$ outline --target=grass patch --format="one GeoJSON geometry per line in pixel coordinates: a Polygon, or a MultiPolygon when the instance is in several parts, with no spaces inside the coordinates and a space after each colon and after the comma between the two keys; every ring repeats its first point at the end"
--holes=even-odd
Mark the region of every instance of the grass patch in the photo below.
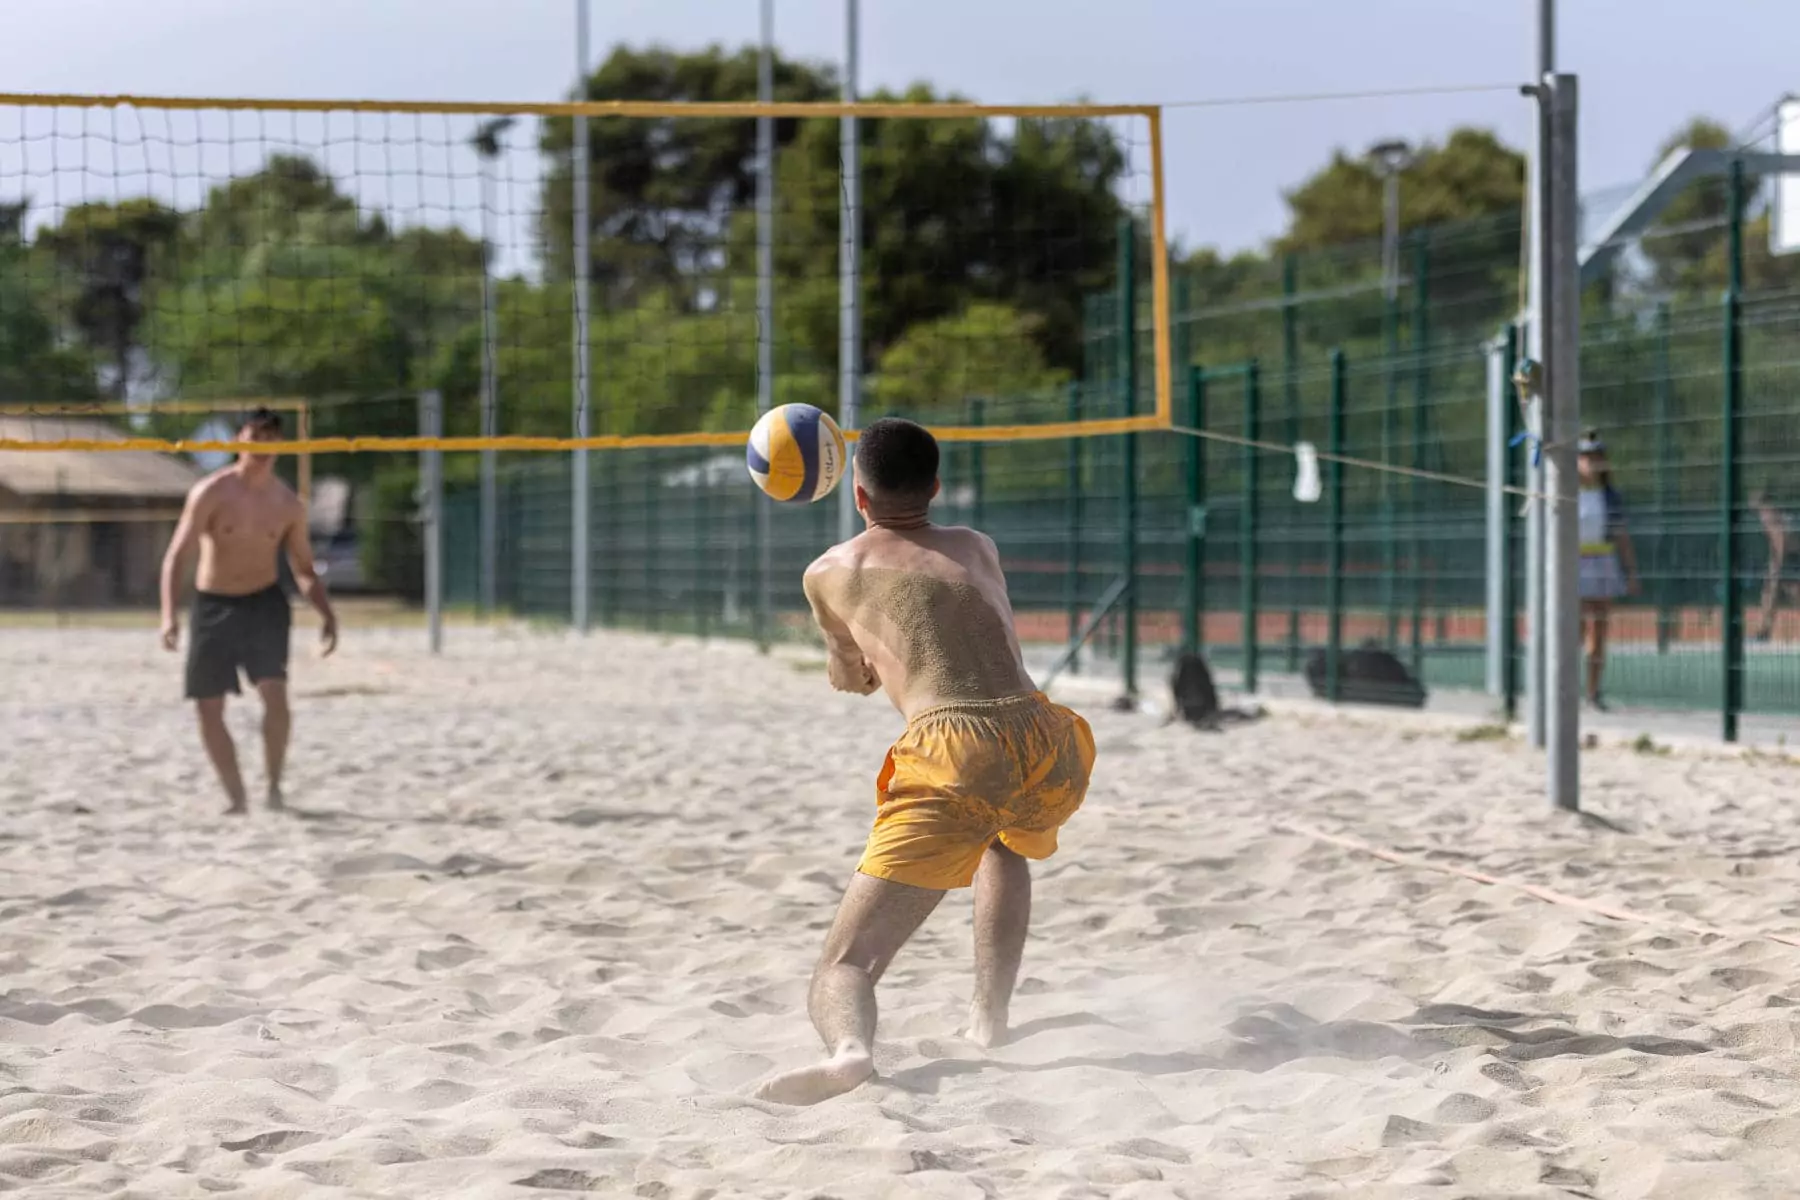
{"type": "Polygon", "coordinates": [[[1509,741],[1512,735],[1508,726],[1496,723],[1488,723],[1459,730],[1455,735],[1458,742],[1472,743],[1473,742],[1509,741]]]}

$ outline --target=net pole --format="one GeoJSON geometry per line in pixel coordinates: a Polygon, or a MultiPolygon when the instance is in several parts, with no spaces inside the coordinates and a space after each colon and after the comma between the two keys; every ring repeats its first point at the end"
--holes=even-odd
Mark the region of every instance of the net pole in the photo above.
{"type": "MultiPolygon", "coordinates": [[[[441,653],[442,643],[442,523],[443,501],[442,452],[434,449],[421,451],[423,567],[429,650],[434,655],[441,653]]],[[[437,438],[442,437],[442,406],[440,392],[428,391],[420,394],[420,433],[422,437],[437,438]]]]}
{"type": "Polygon", "coordinates": [[[1499,697],[1505,692],[1506,652],[1505,624],[1513,618],[1508,598],[1506,461],[1509,454],[1508,441],[1509,384],[1507,377],[1509,328],[1485,345],[1487,364],[1485,520],[1486,581],[1486,617],[1485,624],[1486,690],[1489,695],[1499,697]]]}
{"type": "MultiPolygon", "coordinates": [[[[1137,668],[1139,591],[1138,532],[1138,434],[1124,434],[1121,492],[1122,575],[1126,584],[1119,610],[1123,624],[1121,671],[1124,698],[1137,700],[1137,668]]],[[[1135,252],[1135,224],[1129,216],[1119,223],[1119,346],[1122,400],[1125,416],[1136,416],[1138,375],[1135,252]]]]}
{"type": "MultiPolygon", "coordinates": [[[[1527,449],[1526,486],[1531,495],[1526,514],[1526,625],[1525,686],[1527,706],[1527,742],[1536,749],[1545,747],[1545,508],[1545,474],[1540,457],[1527,449]]],[[[1546,164],[1549,147],[1547,108],[1540,104],[1529,168],[1529,183],[1533,199],[1528,240],[1528,315],[1526,325],[1526,358],[1545,364],[1547,323],[1551,318],[1544,274],[1548,178],[1546,164]]],[[[1536,71],[1533,78],[1543,81],[1555,70],[1555,0],[1535,0],[1536,36],[1536,71]]],[[[1526,430],[1540,439],[1545,435],[1543,400],[1538,395],[1527,399],[1526,430]]]]}
{"type": "MultiPolygon", "coordinates": [[[[481,157],[483,267],[482,274],[482,327],[483,345],[480,425],[483,437],[495,437],[498,432],[495,298],[490,257],[494,243],[492,230],[494,201],[493,156],[484,152],[481,157]]],[[[479,604],[483,614],[491,614],[497,606],[498,487],[496,451],[482,450],[480,457],[479,604]]]]}
{"type": "MultiPolygon", "coordinates": [[[[774,254],[774,120],[766,114],[757,118],[758,175],[757,190],[758,415],[768,412],[774,404],[774,254]]],[[[755,537],[758,551],[754,628],[754,638],[759,647],[768,647],[773,559],[770,501],[758,494],[754,503],[755,537]]],[[[758,65],[758,99],[765,105],[773,102],[774,0],[760,0],[760,45],[758,65]]]]}
{"type": "MultiPolygon", "coordinates": [[[[589,150],[587,117],[574,117],[573,170],[574,340],[574,433],[579,439],[591,436],[589,359],[590,355],[589,150]]],[[[589,457],[586,448],[572,451],[572,551],[571,612],[574,629],[585,634],[590,627],[590,574],[589,563],[591,502],[589,482],[589,457]]],[[[586,98],[589,55],[589,23],[588,0],[575,0],[576,24],[577,96],[586,98]]]]}
{"type": "MultiPolygon", "coordinates": [[[[841,191],[840,221],[842,241],[840,252],[840,422],[845,429],[857,429],[860,416],[860,315],[858,293],[861,209],[858,119],[854,116],[844,116],[840,123],[843,184],[841,191]]],[[[843,94],[846,103],[857,102],[858,38],[858,0],[846,0],[846,52],[843,94]]],[[[841,487],[839,539],[848,541],[856,532],[857,515],[853,482],[841,487]]]]}
{"type": "Polygon", "coordinates": [[[1545,273],[1551,320],[1547,326],[1550,429],[1544,456],[1551,499],[1545,561],[1547,710],[1546,715],[1547,780],[1550,802],[1560,810],[1579,810],[1581,622],[1578,576],[1580,559],[1576,441],[1580,426],[1580,317],[1579,200],[1577,170],[1577,85],[1575,75],[1559,74],[1545,79],[1540,101],[1550,109],[1550,153],[1546,161],[1550,205],[1545,273]]]}
{"type": "MultiPolygon", "coordinates": [[[[313,456],[309,453],[300,455],[296,466],[296,478],[299,497],[310,512],[313,496],[313,456]]],[[[295,409],[296,433],[300,440],[307,440],[311,433],[309,405],[302,400],[295,409]]]]}

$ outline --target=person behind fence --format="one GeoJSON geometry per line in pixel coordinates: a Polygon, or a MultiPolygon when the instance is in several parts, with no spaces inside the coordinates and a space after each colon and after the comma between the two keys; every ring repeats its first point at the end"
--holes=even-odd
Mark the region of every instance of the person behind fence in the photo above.
{"type": "Polygon", "coordinates": [[[1039,693],[1023,665],[1005,580],[994,543],[980,531],[931,524],[927,509],[939,489],[937,442],[927,430],[909,421],[883,418],[862,430],[854,461],[855,500],[868,529],[823,554],[804,575],[804,589],[827,646],[827,679],[836,689],[866,696],[881,688],[908,723],[876,776],[874,828],[844,895],[811,982],[807,1009],[829,1058],[766,1081],[757,1096],[780,1103],[813,1103],[850,1090],[874,1075],[875,984],[899,951],[949,890],[973,886],[975,983],[967,1036],[984,1047],[1003,1040],[1029,922],[1031,894],[1029,860],[1049,858],[1057,849],[1059,829],[1083,803],[1095,757],[1094,736],[1084,719],[1039,693]]]}
{"type": "Polygon", "coordinates": [[[1614,486],[1606,448],[1596,430],[1586,430],[1578,444],[1580,561],[1578,583],[1585,628],[1587,660],[1586,696],[1591,705],[1604,711],[1602,684],[1612,603],[1621,597],[1639,593],[1639,582],[1635,552],[1625,521],[1622,497],[1614,486]]]}
{"type": "Polygon", "coordinates": [[[1756,625],[1751,634],[1753,640],[1766,641],[1772,637],[1778,609],[1784,599],[1791,603],[1800,602],[1800,545],[1792,536],[1785,518],[1767,491],[1759,489],[1751,498],[1751,505],[1757,514],[1767,540],[1768,562],[1756,625]]]}
{"type": "MultiPolygon", "coordinates": [[[[245,450],[233,464],[208,476],[191,488],[161,569],[162,644],[172,653],[181,636],[175,601],[187,557],[199,549],[185,673],[185,696],[196,704],[202,742],[229,800],[228,816],[247,811],[246,795],[234,745],[224,719],[226,695],[239,693],[240,670],[259,691],[264,706],[263,733],[268,807],[282,808],[281,778],[291,726],[286,686],[292,608],[280,582],[279,557],[284,551],[296,586],[319,613],[324,654],[336,649],[336,618],[312,559],[304,502],[274,473],[274,456],[245,450]]],[[[236,438],[248,444],[282,439],[282,419],[266,408],[248,416],[236,438]]]]}

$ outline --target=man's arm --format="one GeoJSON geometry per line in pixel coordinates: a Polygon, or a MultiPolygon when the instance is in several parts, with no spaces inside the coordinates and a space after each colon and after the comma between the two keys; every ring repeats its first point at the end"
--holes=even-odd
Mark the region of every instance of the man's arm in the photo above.
{"type": "Polygon", "coordinates": [[[318,575],[311,551],[305,505],[296,498],[294,519],[289,526],[284,539],[285,548],[296,585],[322,619],[321,639],[324,655],[329,656],[335,649],[337,641],[337,625],[324,582],[318,575]]]}
{"type": "Polygon", "coordinates": [[[165,648],[173,651],[178,643],[177,595],[187,559],[197,545],[208,515],[209,481],[202,481],[189,491],[179,520],[162,562],[160,578],[161,637],[165,648]]]}
{"type": "Polygon", "coordinates": [[[814,571],[810,569],[803,578],[803,587],[816,622],[823,636],[827,652],[827,678],[834,689],[860,695],[869,695],[881,686],[879,679],[855,641],[847,623],[831,611],[819,592],[814,571]]]}

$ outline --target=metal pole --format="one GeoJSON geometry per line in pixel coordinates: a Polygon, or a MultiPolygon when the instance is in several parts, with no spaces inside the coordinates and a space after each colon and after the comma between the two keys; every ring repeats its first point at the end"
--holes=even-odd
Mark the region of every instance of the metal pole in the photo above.
{"type": "MultiPolygon", "coordinates": [[[[1247,445],[1243,452],[1243,492],[1240,531],[1242,673],[1243,692],[1252,693],[1257,689],[1258,671],[1259,593],[1258,584],[1259,450],[1247,445]]],[[[1252,359],[1246,366],[1244,374],[1244,436],[1251,441],[1260,439],[1260,388],[1258,363],[1252,359]]]]}
{"type": "MultiPolygon", "coordinates": [[[[758,415],[770,410],[774,403],[774,118],[763,114],[757,121],[758,168],[757,178],[758,344],[758,415]]],[[[758,493],[751,498],[754,508],[754,531],[757,547],[757,581],[753,635],[759,648],[768,648],[771,613],[771,584],[773,573],[772,502],[758,493]]],[[[758,99],[765,105],[773,102],[774,0],[761,0],[758,72],[758,99]]]]}
{"type": "Polygon", "coordinates": [[[1486,345],[1487,363],[1487,471],[1485,491],[1486,605],[1486,689],[1489,695],[1501,696],[1505,689],[1505,626],[1513,618],[1507,600],[1507,496],[1505,492],[1511,384],[1504,372],[1507,358],[1507,340],[1513,331],[1511,327],[1486,345]]]}
{"type": "MultiPolygon", "coordinates": [[[[1545,745],[1545,501],[1533,498],[1526,507],[1526,658],[1527,738],[1530,745],[1539,749],[1545,745]]],[[[1528,309],[1525,356],[1546,369],[1546,328],[1552,316],[1544,272],[1548,199],[1548,173],[1545,167],[1549,147],[1547,107],[1540,102],[1529,169],[1529,182],[1534,199],[1529,230],[1528,283],[1528,309]]],[[[1555,0],[1536,0],[1536,79],[1542,82],[1555,70],[1555,0]]],[[[1526,487],[1535,498],[1546,494],[1544,465],[1531,462],[1532,450],[1527,446],[1526,487]]],[[[1527,399],[1526,429],[1541,438],[1546,432],[1542,397],[1527,399]]]]}
{"type": "MultiPolygon", "coordinates": [[[[486,153],[484,146],[481,158],[483,268],[482,273],[482,380],[480,424],[482,437],[492,438],[498,435],[495,291],[492,278],[491,257],[493,245],[492,214],[494,203],[493,155],[486,153]]],[[[483,614],[491,614],[497,609],[498,497],[496,451],[482,450],[480,457],[479,604],[483,614]]]]}
{"type": "Polygon", "coordinates": [[[1738,584],[1737,519],[1742,505],[1741,484],[1743,365],[1742,310],[1743,267],[1743,213],[1746,191],[1743,162],[1735,158],[1729,167],[1728,282],[1725,299],[1724,384],[1721,476],[1722,482],[1720,544],[1723,659],[1722,700],[1722,735],[1726,742],[1738,740],[1744,688],[1744,640],[1742,595],[1738,584]]]}
{"type": "Polygon", "coordinates": [[[1659,654],[1667,654],[1675,619],[1670,603],[1670,574],[1665,568],[1668,560],[1666,550],[1670,542],[1670,524],[1674,501],[1675,469],[1671,452],[1673,431],[1671,405],[1673,380],[1670,359],[1670,311],[1666,301],[1657,304],[1655,324],[1655,430],[1658,527],[1656,541],[1655,576],[1651,585],[1657,601],[1657,649],[1659,654]]]}
{"type": "Polygon", "coordinates": [[[1329,434],[1329,455],[1327,601],[1326,698],[1335,703],[1341,697],[1342,603],[1344,547],[1344,471],[1346,393],[1346,360],[1341,348],[1331,351],[1329,434]]]}
{"type": "MultiPolygon", "coordinates": [[[[860,419],[860,371],[861,339],[859,299],[861,205],[858,118],[845,115],[840,124],[842,179],[840,214],[840,423],[845,429],[856,430],[860,419]]],[[[846,103],[856,103],[858,94],[858,0],[846,0],[846,48],[843,98],[846,103]]],[[[858,518],[853,487],[842,487],[839,526],[839,538],[845,541],[855,535],[858,518]]]]}
{"type": "MultiPolygon", "coordinates": [[[[1298,379],[1298,345],[1297,260],[1290,252],[1282,259],[1282,314],[1283,382],[1287,427],[1286,439],[1291,446],[1300,440],[1301,427],[1298,379]]],[[[1300,538],[1290,538],[1288,554],[1288,574],[1289,604],[1287,669],[1291,674],[1300,671],[1301,609],[1300,567],[1304,552],[1300,538]]]]}
{"type": "MultiPolygon", "coordinates": [[[[1189,653],[1199,654],[1203,648],[1205,600],[1204,576],[1205,558],[1204,449],[1203,440],[1195,435],[1184,438],[1186,501],[1186,522],[1184,546],[1184,609],[1183,650],[1189,653]]],[[[1206,376],[1199,366],[1189,366],[1187,372],[1187,423],[1191,429],[1204,429],[1206,376]]]]}
{"type": "Polygon", "coordinates": [[[1548,788],[1552,804],[1567,811],[1579,809],[1581,621],[1578,581],[1579,560],[1578,481],[1575,445],[1580,427],[1580,316],[1579,199],[1577,169],[1578,88],[1574,75],[1560,74],[1546,79],[1542,102],[1551,109],[1550,152],[1546,162],[1551,213],[1547,226],[1546,298],[1550,311],[1547,361],[1549,428],[1544,457],[1551,509],[1547,523],[1545,578],[1546,737],[1548,788]]]}
{"type": "MultiPolygon", "coordinates": [[[[1383,309],[1384,403],[1382,415],[1382,456],[1384,463],[1397,461],[1398,425],[1398,393],[1399,313],[1398,309],[1400,186],[1399,171],[1394,169],[1385,177],[1383,247],[1384,304],[1383,309]]],[[[1385,615],[1385,645],[1397,650],[1399,621],[1399,549],[1396,522],[1397,482],[1390,471],[1380,474],[1380,501],[1383,541],[1382,603],[1385,615]]]]}
{"type": "MultiPolygon", "coordinates": [[[[1122,575],[1127,583],[1120,608],[1123,630],[1121,661],[1124,696],[1135,700],[1137,693],[1137,660],[1139,595],[1138,578],[1138,482],[1137,478],[1138,434],[1125,434],[1122,488],[1122,575]]],[[[1125,416],[1135,415],[1137,388],[1135,257],[1136,246],[1134,222],[1126,217],[1119,225],[1119,345],[1122,401],[1125,416]]]]}
{"type": "MultiPolygon", "coordinates": [[[[422,524],[424,587],[429,649],[434,656],[442,651],[442,531],[443,497],[442,452],[433,448],[421,451],[420,463],[423,518],[422,524]]],[[[420,436],[427,438],[441,438],[443,434],[441,394],[436,391],[425,391],[419,397],[420,436]]]]}
{"type": "MultiPolygon", "coordinates": [[[[573,172],[574,339],[574,433],[579,439],[591,436],[590,387],[590,331],[589,308],[591,267],[589,245],[589,156],[588,125],[586,116],[574,117],[573,172]]],[[[577,632],[586,633],[590,626],[590,526],[591,504],[588,450],[576,448],[572,456],[572,557],[571,602],[572,622],[577,632]]],[[[589,23],[588,0],[575,0],[576,18],[577,98],[586,99],[589,62],[589,23]]]]}
{"type": "MultiPolygon", "coordinates": [[[[1081,625],[1082,526],[1083,518],[1083,457],[1084,438],[1070,438],[1067,450],[1067,570],[1065,576],[1065,603],[1068,621],[1068,639],[1072,644],[1079,637],[1081,625]]],[[[1082,418],[1082,384],[1073,381],[1069,386],[1067,419],[1072,423],[1082,418]]],[[[1068,667],[1072,674],[1079,672],[1079,654],[1072,649],[1068,667]]]]}
{"type": "MultiPolygon", "coordinates": [[[[1516,719],[1519,687],[1518,672],[1519,647],[1518,643],[1516,582],[1517,552],[1507,494],[1501,492],[1500,499],[1501,597],[1499,612],[1501,623],[1501,690],[1504,714],[1509,723],[1516,719]]],[[[1507,454],[1505,449],[1519,428],[1519,409],[1512,399],[1511,384],[1518,357],[1518,328],[1510,324],[1505,331],[1501,373],[1503,414],[1501,445],[1502,484],[1511,485],[1518,479],[1517,457],[1507,454]]]]}
{"type": "MultiPolygon", "coordinates": [[[[1428,424],[1427,411],[1430,383],[1429,342],[1429,239],[1425,230],[1415,235],[1414,256],[1414,286],[1411,337],[1414,364],[1413,417],[1411,436],[1411,465],[1416,471],[1425,469],[1428,424]]],[[[1416,475],[1408,482],[1411,615],[1410,643],[1412,668],[1416,676],[1423,671],[1422,629],[1425,613],[1426,582],[1424,560],[1422,481],[1416,475]]],[[[1441,648],[1444,637],[1443,597],[1437,597],[1439,605],[1435,641],[1441,648]]]]}

